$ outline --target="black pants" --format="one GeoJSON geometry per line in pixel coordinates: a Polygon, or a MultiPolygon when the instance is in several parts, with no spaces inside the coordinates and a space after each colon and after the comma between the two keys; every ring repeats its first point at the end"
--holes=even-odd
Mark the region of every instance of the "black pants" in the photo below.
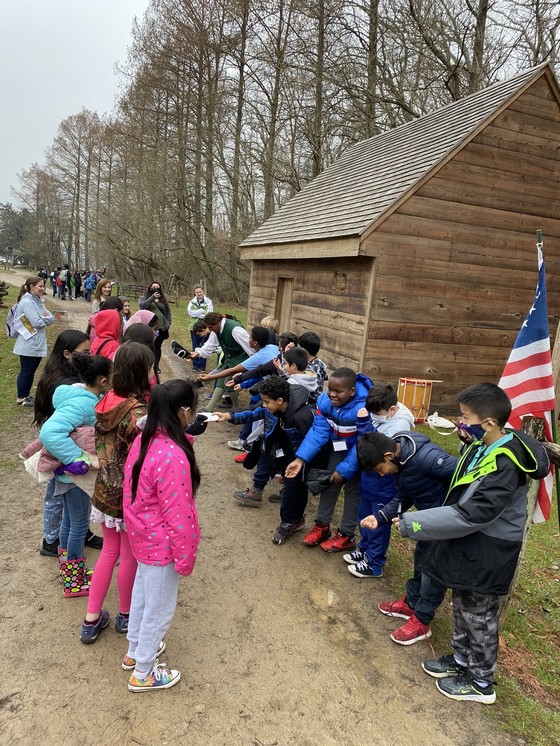
{"type": "Polygon", "coordinates": [[[33,383],[35,373],[42,360],[42,357],[33,357],[20,355],[20,371],[17,378],[17,398],[22,399],[28,397],[30,394],[33,383]]]}
{"type": "Polygon", "coordinates": [[[164,341],[169,338],[169,331],[159,330],[154,342],[155,364],[156,369],[160,367],[161,353],[162,355],[161,349],[164,341]]]}

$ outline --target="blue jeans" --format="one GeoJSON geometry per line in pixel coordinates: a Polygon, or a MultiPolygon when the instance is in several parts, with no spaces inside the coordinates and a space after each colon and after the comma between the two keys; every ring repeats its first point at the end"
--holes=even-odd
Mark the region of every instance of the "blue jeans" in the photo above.
{"type": "MultiPolygon", "coordinates": [[[[193,351],[198,348],[202,346],[206,340],[202,337],[195,333],[196,332],[190,331],[191,337],[192,349],[193,351]]],[[[193,359],[192,363],[193,365],[193,370],[202,371],[206,372],[206,358],[201,356],[193,359]]]]}
{"type": "Polygon", "coordinates": [[[433,619],[436,611],[445,597],[446,587],[437,582],[421,571],[424,556],[430,547],[430,542],[417,542],[414,553],[414,576],[406,582],[406,603],[415,610],[415,615],[424,625],[429,625],[433,619]]]}
{"type": "Polygon", "coordinates": [[[33,357],[20,355],[20,371],[18,375],[16,383],[17,387],[17,398],[22,399],[28,397],[30,394],[33,383],[35,373],[41,362],[42,358],[40,357],[33,357]]]}
{"type": "Polygon", "coordinates": [[[60,531],[60,547],[67,550],[69,561],[84,557],[84,545],[90,521],[90,500],[89,495],[78,487],[74,486],[63,495],[63,513],[60,531]]]}
{"type": "Polygon", "coordinates": [[[56,483],[55,476],[47,482],[44,499],[43,520],[43,535],[48,544],[52,544],[59,538],[63,509],[63,495],[54,495],[56,483]]]}

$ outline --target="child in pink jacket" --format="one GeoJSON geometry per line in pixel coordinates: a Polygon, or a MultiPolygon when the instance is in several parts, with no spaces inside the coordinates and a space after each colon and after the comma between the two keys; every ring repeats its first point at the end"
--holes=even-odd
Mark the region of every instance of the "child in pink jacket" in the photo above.
{"type": "Polygon", "coordinates": [[[161,667],[156,655],[164,649],[161,642],[171,623],[176,609],[179,575],[189,576],[194,567],[200,535],[194,496],[200,480],[191,438],[183,431],[196,420],[196,394],[191,382],[180,380],[171,380],[154,388],[149,402],[147,420],[142,434],[134,441],[125,464],[123,496],[124,518],[132,552],[139,564],[133,589],[127,637],[129,642],[128,652],[123,661],[123,668],[133,671],[127,688],[134,692],[170,688],[180,680],[180,671],[161,667]]]}

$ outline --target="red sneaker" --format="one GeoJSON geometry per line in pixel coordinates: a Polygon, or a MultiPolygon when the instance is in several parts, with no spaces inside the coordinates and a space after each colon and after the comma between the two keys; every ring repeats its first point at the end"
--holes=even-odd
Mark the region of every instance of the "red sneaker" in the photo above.
{"type": "Polygon", "coordinates": [[[237,463],[243,463],[246,458],[248,454],[246,451],[235,456],[233,460],[237,463]]]}
{"type": "Polygon", "coordinates": [[[332,553],[339,552],[345,552],[353,550],[356,546],[356,543],[353,537],[344,536],[337,531],[334,536],[321,543],[321,549],[326,552],[332,553]]]}
{"type": "Polygon", "coordinates": [[[403,597],[395,601],[379,603],[378,608],[381,613],[393,617],[400,617],[408,620],[414,615],[414,611],[406,602],[406,597],[403,597]]]}
{"type": "Polygon", "coordinates": [[[431,631],[428,625],[423,624],[413,615],[402,626],[389,635],[393,641],[398,644],[407,646],[428,638],[431,636],[431,631]]]}
{"type": "Polygon", "coordinates": [[[315,525],[308,534],[304,537],[303,542],[306,545],[311,547],[316,546],[330,537],[331,534],[329,524],[325,524],[317,521],[315,521],[315,525]]]}

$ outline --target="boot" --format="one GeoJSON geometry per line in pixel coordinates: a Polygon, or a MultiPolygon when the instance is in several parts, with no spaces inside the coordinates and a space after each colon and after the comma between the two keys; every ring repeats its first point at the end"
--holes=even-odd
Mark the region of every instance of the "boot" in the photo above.
{"type": "Polygon", "coordinates": [[[63,585],[63,573],[62,564],[66,561],[67,557],[67,550],[62,548],[59,545],[58,550],[59,574],[59,583],[63,585]]]}
{"type": "Polygon", "coordinates": [[[86,573],[85,562],[85,556],[74,560],[66,560],[61,563],[63,578],[63,593],[65,598],[71,598],[85,596],[89,596],[89,579],[86,573]]]}

